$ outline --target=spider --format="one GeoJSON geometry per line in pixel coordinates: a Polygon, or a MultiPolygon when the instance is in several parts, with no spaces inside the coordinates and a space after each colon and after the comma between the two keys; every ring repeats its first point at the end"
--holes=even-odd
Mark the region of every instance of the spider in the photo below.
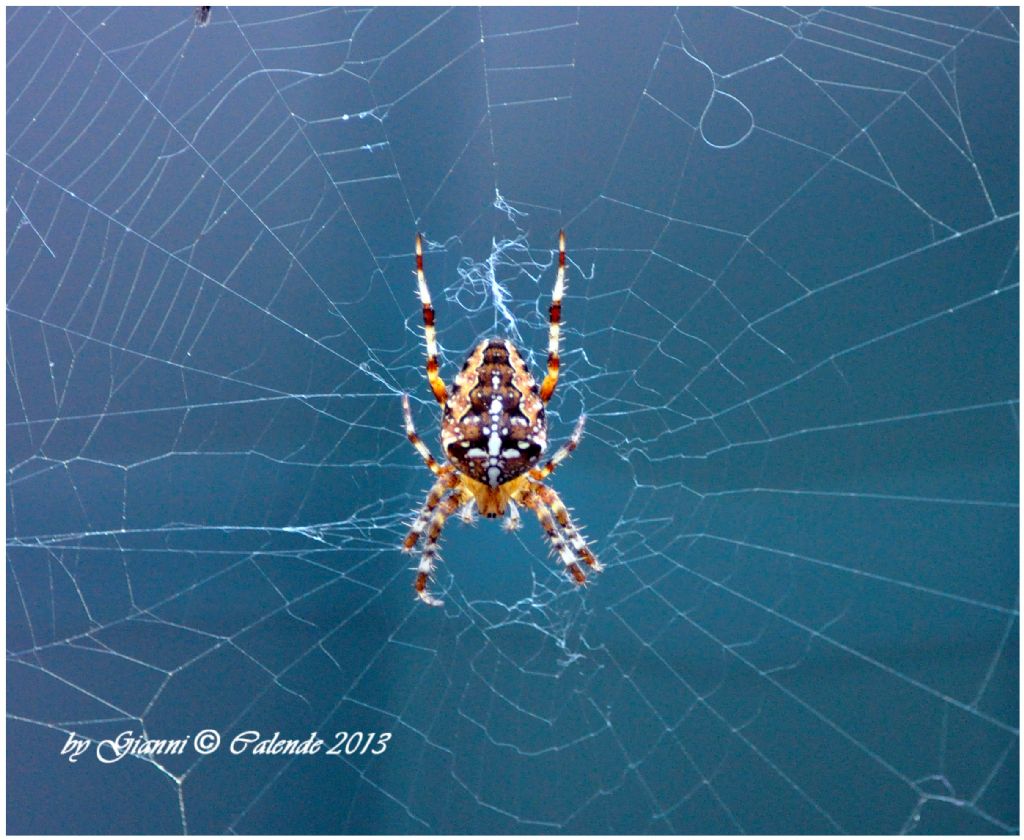
{"type": "Polygon", "coordinates": [[[425,532],[426,537],[414,586],[419,599],[432,607],[444,604],[427,590],[438,554],[438,544],[445,521],[461,507],[463,521],[472,522],[475,507],[484,517],[495,518],[508,514],[503,527],[511,532],[520,526],[519,504],[535,512],[552,548],[571,578],[581,586],[587,579],[577,560],[581,560],[595,573],[603,568],[589,548],[557,493],[542,482],[578,447],[586,416],[581,416],[568,442],[541,466],[539,462],[547,446],[546,406],[558,381],[561,301],[565,286],[566,257],[564,232],[560,232],[558,271],[549,312],[549,349],[547,373],[539,388],[512,341],[492,337],[479,343],[465,362],[450,393],[439,373],[434,311],[424,273],[421,235],[416,236],[416,268],[425,332],[427,378],[435,400],[442,406],[441,441],[447,462],[439,465],[415,430],[407,394],[402,396],[406,435],[436,479],[401,548],[410,553],[425,532]]]}

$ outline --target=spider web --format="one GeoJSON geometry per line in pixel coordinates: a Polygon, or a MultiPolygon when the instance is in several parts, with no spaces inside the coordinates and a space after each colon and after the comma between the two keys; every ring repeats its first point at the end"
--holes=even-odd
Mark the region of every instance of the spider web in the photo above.
{"type": "Polygon", "coordinates": [[[21,832],[625,832],[1017,832],[1018,821],[1018,22],[1017,9],[215,9],[203,28],[187,9],[12,9],[7,14],[7,467],[8,829],[21,832]],[[427,390],[411,255],[414,231],[423,230],[447,379],[480,337],[511,335],[542,369],[558,228],[567,229],[570,264],[561,382],[550,407],[556,443],[587,413],[583,445],[551,480],[584,526],[607,570],[583,593],[560,574],[533,519],[512,536],[490,522],[446,527],[435,611],[413,602],[411,560],[396,549],[431,480],[402,434],[400,393],[413,393],[417,426],[437,455],[437,410],[427,390]],[[394,733],[383,756],[133,756],[109,765],[59,755],[68,736],[180,738],[206,727],[295,737],[355,730],[394,733]]]}

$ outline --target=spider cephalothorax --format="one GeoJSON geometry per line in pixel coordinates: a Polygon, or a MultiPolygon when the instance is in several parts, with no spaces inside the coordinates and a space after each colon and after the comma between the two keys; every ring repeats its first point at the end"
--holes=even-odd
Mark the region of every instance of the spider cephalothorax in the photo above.
{"type": "Polygon", "coordinates": [[[545,407],[557,384],[559,368],[558,348],[562,297],[565,285],[565,233],[559,238],[559,267],[550,310],[548,370],[541,387],[537,385],[519,351],[511,341],[494,337],[480,343],[462,366],[450,395],[439,371],[433,309],[424,274],[421,236],[416,239],[417,276],[425,329],[428,380],[436,400],[443,406],[441,441],[448,463],[438,464],[415,431],[407,397],[402,397],[407,436],[437,479],[402,546],[411,552],[425,531],[427,535],[415,584],[418,596],[429,605],[442,605],[426,588],[434,568],[441,531],[447,518],[461,507],[465,518],[471,518],[474,507],[490,519],[507,514],[506,529],[516,529],[520,523],[517,503],[534,510],[554,550],[574,581],[582,585],[587,579],[577,561],[581,560],[595,572],[602,568],[586,544],[557,493],[541,482],[578,446],[585,418],[581,416],[569,441],[542,466],[537,466],[547,447],[547,425],[545,407]]]}

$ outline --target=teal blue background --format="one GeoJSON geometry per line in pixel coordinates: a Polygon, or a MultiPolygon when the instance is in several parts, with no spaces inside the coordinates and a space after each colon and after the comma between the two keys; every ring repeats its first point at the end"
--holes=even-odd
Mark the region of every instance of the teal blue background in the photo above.
{"type": "Polygon", "coordinates": [[[895,833],[1016,833],[1018,821],[1018,14],[1016,9],[450,9],[213,9],[209,26],[196,28],[190,9],[7,10],[7,707],[8,831],[36,833],[895,833]],[[402,435],[400,394],[411,392],[419,431],[437,453],[438,411],[426,386],[411,244],[422,230],[448,380],[481,337],[510,335],[542,369],[558,229],[566,228],[570,260],[561,381],[551,405],[551,434],[560,443],[583,411],[589,417],[582,446],[551,480],[585,528],[607,570],[583,592],[563,578],[532,518],[513,536],[492,522],[446,527],[436,588],[447,605],[434,611],[413,600],[414,561],[397,548],[432,479],[402,435]],[[69,733],[104,739],[126,730],[175,739],[209,728],[305,738],[310,732],[391,731],[383,756],[275,758],[216,754],[71,764],[58,754],[69,733]]]}

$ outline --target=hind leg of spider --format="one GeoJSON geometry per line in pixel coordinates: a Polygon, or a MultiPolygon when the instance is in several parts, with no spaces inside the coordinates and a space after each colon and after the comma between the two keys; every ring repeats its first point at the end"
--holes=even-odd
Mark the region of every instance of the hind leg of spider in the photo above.
{"type": "Polygon", "coordinates": [[[458,476],[453,472],[445,472],[438,479],[431,488],[416,518],[402,544],[402,551],[411,552],[427,527],[435,510],[444,496],[458,484],[458,476]]]}
{"type": "Polygon", "coordinates": [[[429,525],[426,542],[418,567],[415,588],[418,597],[425,603],[431,606],[443,606],[443,602],[430,594],[427,587],[435,567],[438,553],[438,544],[445,521],[462,505],[467,501],[468,497],[461,489],[456,489],[440,504],[434,513],[429,525]]]}
{"type": "Polygon", "coordinates": [[[561,304],[565,286],[566,259],[564,230],[559,232],[559,262],[557,275],[549,311],[549,348],[547,372],[540,389],[540,397],[546,404],[553,394],[558,380],[560,363],[559,356],[559,343],[561,312],[561,304]]]}
{"type": "Polygon", "coordinates": [[[541,499],[553,512],[568,541],[576,555],[586,563],[594,573],[603,571],[603,567],[591,551],[571,517],[566,507],[555,490],[543,484],[538,484],[534,489],[536,493],[541,499]]]}
{"type": "Polygon", "coordinates": [[[544,466],[530,470],[530,477],[539,482],[544,480],[556,469],[558,465],[572,454],[577,447],[581,439],[586,418],[585,415],[581,415],[569,440],[561,447],[555,453],[544,466]]]}
{"type": "Polygon", "coordinates": [[[451,471],[451,467],[447,465],[441,466],[432,455],[426,445],[419,437],[414,426],[408,396],[404,394],[402,395],[405,430],[408,439],[416,449],[428,468],[436,475],[440,476],[451,471]]]}
{"type": "Polygon", "coordinates": [[[436,340],[435,315],[425,277],[423,265],[422,242],[421,234],[416,235],[416,266],[419,296],[421,300],[427,358],[426,365],[428,380],[432,391],[437,402],[443,405],[447,398],[447,388],[439,373],[438,352],[436,340]]]}
{"type": "Polygon", "coordinates": [[[582,585],[586,583],[586,576],[576,561],[575,556],[556,526],[555,519],[551,511],[537,492],[533,489],[528,489],[520,493],[519,500],[523,505],[534,511],[554,551],[565,567],[566,571],[577,584],[582,585]]]}

